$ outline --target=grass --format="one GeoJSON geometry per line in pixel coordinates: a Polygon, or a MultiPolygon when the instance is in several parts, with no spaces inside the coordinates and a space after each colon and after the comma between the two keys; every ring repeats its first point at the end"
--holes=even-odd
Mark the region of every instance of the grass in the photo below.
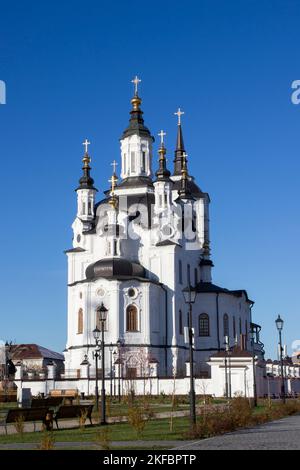
{"type": "MultiPolygon", "coordinates": [[[[188,430],[189,426],[189,422],[188,418],[174,418],[174,428],[173,432],[170,432],[169,427],[169,419],[151,420],[147,422],[144,430],[142,439],[143,441],[160,440],[182,440],[184,432],[188,430]]],[[[76,429],[65,429],[52,431],[55,442],[95,442],[96,434],[101,427],[99,426],[87,426],[84,430],[76,429]]],[[[120,423],[116,424],[110,424],[106,426],[111,432],[111,441],[137,441],[136,432],[133,427],[126,423],[120,423]]],[[[11,443],[20,443],[37,442],[41,437],[41,432],[36,432],[34,433],[24,433],[22,437],[16,434],[10,435],[0,435],[0,444],[11,443]]]]}

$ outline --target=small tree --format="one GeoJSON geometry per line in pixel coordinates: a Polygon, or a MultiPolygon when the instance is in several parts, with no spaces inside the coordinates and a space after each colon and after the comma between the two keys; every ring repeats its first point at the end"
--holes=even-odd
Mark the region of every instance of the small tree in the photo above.
{"type": "Polygon", "coordinates": [[[131,407],[129,408],[128,413],[128,421],[129,423],[135,430],[139,439],[141,438],[145,427],[146,422],[145,417],[143,413],[142,407],[139,405],[135,405],[137,406],[131,407]]]}
{"type": "Polygon", "coordinates": [[[106,426],[96,433],[95,438],[96,444],[100,446],[102,450],[110,450],[111,446],[111,431],[106,426]]]}
{"type": "Polygon", "coordinates": [[[54,450],[55,440],[53,433],[54,432],[44,431],[39,445],[38,444],[38,449],[41,450],[54,450]]]}

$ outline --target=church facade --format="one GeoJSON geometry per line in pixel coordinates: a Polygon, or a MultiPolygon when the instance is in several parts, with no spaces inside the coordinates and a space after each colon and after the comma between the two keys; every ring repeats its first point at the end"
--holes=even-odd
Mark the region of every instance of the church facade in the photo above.
{"type": "Polygon", "coordinates": [[[144,122],[141,101],[137,89],[138,80],[135,80],[135,93],[131,100],[130,121],[120,139],[120,175],[118,179],[115,161],[109,188],[104,190],[104,197],[100,197],[91,174],[90,159],[87,140],[83,160],[83,173],[77,188],[77,213],[73,225],[73,247],[66,251],[68,262],[68,329],[65,356],[66,376],[69,370],[79,370],[82,363],[94,364],[95,341],[92,331],[97,327],[101,329],[100,306],[108,310],[104,325],[106,377],[110,375],[112,351],[115,363],[117,357],[124,376],[144,376],[155,370],[159,377],[185,376],[189,352],[185,331],[189,324],[188,307],[184,300],[183,289],[189,287],[196,295],[192,310],[195,376],[210,377],[210,357],[227,347],[232,348],[237,344],[242,350],[251,351],[250,329],[255,330],[255,353],[263,358],[263,346],[259,338],[260,326],[253,323],[251,313],[253,302],[244,290],[231,290],[215,285],[212,280],[213,263],[211,258],[209,220],[210,196],[201,190],[193,176],[189,174],[181,121],[182,111],[178,110],[177,136],[173,168],[168,168],[164,132],[160,132],[157,166],[154,149],[154,138],[144,122]]]}

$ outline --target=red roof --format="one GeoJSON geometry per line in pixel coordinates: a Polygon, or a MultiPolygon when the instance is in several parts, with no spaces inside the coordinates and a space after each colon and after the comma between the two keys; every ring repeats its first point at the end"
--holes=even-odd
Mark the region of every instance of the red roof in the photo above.
{"type": "Polygon", "coordinates": [[[11,356],[12,360],[35,359],[47,359],[64,360],[64,356],[62,354],[55,352],[43,347],[36,344],[21,344],[17,345],[11,345],[11,356]]]}

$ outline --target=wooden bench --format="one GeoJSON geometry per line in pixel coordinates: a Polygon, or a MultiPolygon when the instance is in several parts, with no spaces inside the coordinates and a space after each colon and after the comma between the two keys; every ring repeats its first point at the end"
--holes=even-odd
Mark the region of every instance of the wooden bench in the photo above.
{"type": "Polygon", "coordinates": [[[73,399],[75,399],[78,395],[78,391],[75,389],[63,389],[59,390],[55,389],[56,390],[50,390],[49,395],[51,397],[61,397],[66,399],[70,402],[71,406],[73,403],[73,399]]]}
{"type": "Polygon", "coordinates": [[[7,424],[16,423],[18,422],[18,420],[25,422],[34,422],[34,432],[36,429],[36,422],[42,422],[45,426],[47,430],[52,429],[53,417],[53,412],[46,407],[40,408],[21,408],[9,409],[5,418],[4,423],[6,433],[7,435],[7,424]]]}
{"type": "Polygon", "coordinates": [[[92,415],[93,405],[62,405],[55,414],[54,416],[54,420],[58,430],[58,420],[61,419],[79,418],[85,414],[86,412],[86,418],[88,418],[90,422],[91,426],[92,424],[92,415]]]}
{"type": "Polygon", "coordinates": [[[54,408],[59,406],[62,405],[64,399],[63,397],[55,396],[44,398],[33,398],[31,402],[31,408],[42,408],[40,407],[54,408]]]}

